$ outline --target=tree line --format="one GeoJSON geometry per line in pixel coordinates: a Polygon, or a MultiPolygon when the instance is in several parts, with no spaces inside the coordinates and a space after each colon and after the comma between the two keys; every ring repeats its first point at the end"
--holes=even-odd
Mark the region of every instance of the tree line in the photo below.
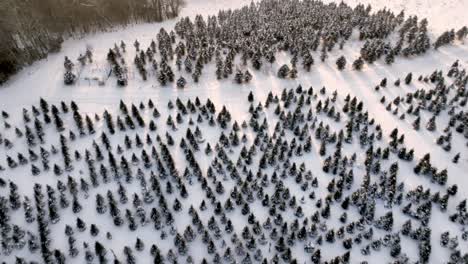
{"type": "Polygon", "coordinates": [[[1,36],[0,43],[0,84],[4,83],[11,75],[17,72],[23,67],[37,60],[44,58],[51,52],[55,52],[59,50],[64,39],[73,36],[80,36],[91,32],[102,31],[117,25],[126,25],[137,22],[157,22],[177,16],[182,4],[182,0],[50,0],[2,0],[0,4],[0,32],[1,36]]]}

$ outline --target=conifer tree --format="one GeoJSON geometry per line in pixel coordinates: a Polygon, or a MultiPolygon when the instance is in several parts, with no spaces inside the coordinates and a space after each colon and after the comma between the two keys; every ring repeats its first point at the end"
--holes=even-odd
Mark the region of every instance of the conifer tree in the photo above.
{"type": "Polygon", "coordinates": [[[346,58],[343,56],[342,56],[338,58],[336,62],[336,64],[339,71],[340,69],[340,71],[344,69],[346,66],[346,58]]]}

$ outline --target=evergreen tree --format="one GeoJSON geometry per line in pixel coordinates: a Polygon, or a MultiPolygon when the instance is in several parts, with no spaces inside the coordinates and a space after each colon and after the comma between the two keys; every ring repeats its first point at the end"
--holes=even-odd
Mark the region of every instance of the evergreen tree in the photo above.
{"type": "Polygon", "coordinates": [[[282,65],[278,71],[277,76],[280,78],[286,78],[290,73],[290,69],[288,65],[284,64],[283,67],[282,65]]]}
{"type": "Polygon", "coordinates": [[[182,75],[177,81],[177,87],[180,88],[184,88],[186,84],[186,81],[184,77],[182,75]]]}
{"type": "Polygon", "coordinates": [[[408,85],[411,83],[412,79],[412,73],[409,73],[405,78],[405,84],[408,85]]]}
{"type": "Polygon", "coordinates": [[[354,61],[353,64],[353,69],[360,71],[364,65],[364,60],[360,57],[354,61]]]}
{"type": "Polygon", "coordinates": [[[336,64],[339,71],[340,69],[340,71],[344,69],[346,66],[346,58],[343,56],[342,56],[338,58],[336,62],[336,64]]]}

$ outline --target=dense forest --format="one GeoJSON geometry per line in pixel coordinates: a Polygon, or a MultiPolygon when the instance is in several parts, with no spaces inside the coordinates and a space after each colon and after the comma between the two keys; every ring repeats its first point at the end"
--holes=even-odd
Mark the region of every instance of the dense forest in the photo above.
{"type": "MultiPolygon", "coordinates": [[[[360,47],[359,56],[348,63],[348,67],[360,72],[366,63],[370,65],[381,59],[389,66],[399,58],[408,58],[424,55],[427,51],[456,43],[462,43],[468,35],[468,26],[463,26],[458,29],[448,29],[431,41],[428,30],[429,20],[415,16],[405,16],[404,10],[397,14],[387,9],[372,11],[372,6],[360,4],[353,8],[344,3],[334,3],[326,4],[320,1],[269,1],[256,2],[237,10],[222,10],[215,16],[210,16],[206,19],[199,15],[192,20],[183,16],[175,25],[174,30],[160,29],[148,47],[143,47],[137,38],[133,43],[126,43],[122,40],[115,42],[106,55],[112,70],[105,79],[112,75],[120,87],[128,85],[128,72],[137,72],[143,81],[156,79],[162,87],[175,82],[179,88],[184,88],[187,83],[186,76],[190,76],[194,83],[198,83],[205,66],[214,61],[216,67],[215,74],[217,80],[233,78],[237,84],[248,83],[252,78],[252,72],[239,70],[250,65],[257,72],[265,65],[272,65],[277,62],[276,57],[282,52],[290,53],[291,57],[290,62],[282,65],[277,72],[277,76],[282,79],[297,79],[300,67],[309,73],[316,60],[324,63],[335,49],[342,51],[348,41],[354,41],[352,33],[358,31],[357,39],[363,43],[360,47]],[[131,44],[135,47],[136,56],[132,60],[136,70],[132,70],[125,55],[131,44]],[[236,56],[240,58],[240,63],[236,63],[236,56]]],[[[86,54],[80,54],[75,64],[66,55],[64,63],[64,84],[69,85],[75,84],[87,62],[92,63],[92,52],[87,49],[86,54]]],[[[336,65],[339,70],[345,70],[348,59],[343,55],[336,60],[336,65]]]]}
{"type": "Polygon", "coordinates": [[[136,22],[149,22],[160,21],[177,16],[182,4],[182,0],[1,0],[0,5],[0,32],[1,36],[0,43],[0,84],[6,81],[8,77],[15,73],[23,67],[39,59],[46,57],[48,53],[59,50],[64,38],[96,31],[102,31],[117,25],[126,25],[136,22]]]}

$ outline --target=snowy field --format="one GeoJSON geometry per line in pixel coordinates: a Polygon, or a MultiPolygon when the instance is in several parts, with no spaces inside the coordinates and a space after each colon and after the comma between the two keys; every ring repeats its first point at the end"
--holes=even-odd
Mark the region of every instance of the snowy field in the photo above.
{"type": "MultiPolygon", "coordinates": [[[[235,57],[234,65],[243,71],[248,70],[253,76],[249,83],[237,84],[232,78],[217,80],[215,63],[206,64],[198,83],[194,83],[190,75],[176,69],[175,63],[171,61],[176,77],[183,76],[188,80],[183,89],[177,87],[176,82],[161,86],[155,72],[148,72],[148,81],[143,81],[133,64],[135,38],[145,50],[161,29],[172,30],[180,17],[216,15],[221,9],[238,8],[251,3],[246,0],[188,0],[179,18],[155,24],[144,24],[65,41],[62,51],[27,67],[0,88],[0,111],[8,112],[8,117],[1,117],[0,175],[0,196],[11,203],[11,181],[17,185],[22,208],[8,209],[9,220],[0,212],[0,220],[38,234],[37,220],[30,223],[26,221],[23,203],[27,195],[36,214],[34,185],[42,184],[43,203],[50,206],[50,195],[45,185],[54,188],[60,221],[48,224],[51,241],[49,247],[60,250],[66,257],[65,263],[85,263],[86,254],[95,256],[89,263],[106,263],[96,255],[95,240],[108,249],[105,258],[109,263],[117,259],[124,263],[133,263],[128,255],[134,255],[136,263],[172,263],[171,251],[179,263],[202,262],[213,263],[214,255],[205,243],[203,229],[207,230],[222,263],[249,263],[246,256],[250,256],[253,263],[260,263],[265,258],[269,264],[276,253],[280,256],[279,263],[290,263],[291,259],[280,259],[287,252],[264,224],[271,214],[260,198],[257,190],[252,194],[244,190],[267,179],[263,186],[265,193],[295,196],[298,204],[275,207],[282,219],[272,224],[298,263],[311,263],[312,254],[321,248],[321,264],[347,252],[341,243],[373,227],[373,237],[353,244],[350,263],[396,263],[387,245],[363,255],[362,249],[376,241],[382,241],[385,235],[401,233],[403,223],[412,218],[414,232],[421,221],[402,212],[410,199],[406,196],[420,185],[443,197],[454,185],[458,186],[456,194],[451,195],[446,210],[441,210],[436,202],[431,203],[430,229],[432,250],[428,263],[449,263],[451,253],[458,250],[461,255],[468,254],[468,223],[456,223],[448,218],[457,211],[458,204],[468,197],[468,149],[466,133],[457,133],[454,125],[450,151],[436,143],[451,119],[448,107],[440,112],[435,123],[437,129],[431,132],[425,128],[433,114],[421,108],[419,131],[413,128],[414,114],[400,115],[422,101],[406,102],[407,94],[435,89],[435,83],[418,80],[418,76],[429,77],[435,70],[441,70],[450,89],[448,99],[457,97],[453,78],[445,76],[458,59],[458,70],[468,67],[468,39],[410,58],[398,57],[392,65],[387,65],[382,58],[371,64],[366,63],[361,71],[354,70],[350,64],[359,57],[363,43],[355,30],[342,50],[333,49],[324,63],[319,60],[320,52],[311,52],[316,62],[309,73],[298,67],[298,77],[294,79],[279,79],[277,73],[281,66],[291,61],[289,52],[279,51],[273,64],[265,62],[260,70],[242,64],[240,56],[235,57]],[[381,127],[382,138],[373,141],[374,149],[388,147],[395,127],[404,138],[395,149],[414,149],[414,159],[407,161],[398,158],[398,150],[390,151],[388,160],[375,154],[381,169],[370,176],[372,184],[380,183],[394,163],[398,163],[397,184],[403,183],[405,189],[394,191],[403,197],[403,203],[390,206],[374,196],[375,219],[360,230],[335,238],[333,243],[326,241],[326,234],[360,218],[357,206],[349,206],[346,224],[338,220],[344,211],[341,206],[344,198],[360,188],[366,173],[366,155],[369,145],[360,143],[361,132],[355,132],[353,142],[343,143],[342,155],[350,160],[355,152],[357,161],[339,167],[347,173],[338,175],[322,170],[327,157],[335,155],[336,137],[353,116],[342,108],[349,104],[348,95],[363,103],[362,114],[368,111],[368,120],[364,121],[368,135],[378,135],[381,127]],[[291,148],[292,141],[304,145],[307,140],[300,141],[295,129],[287,128],[283,117],[275,113],[277,106],[293,115],[297,105],[306,121],[298,125],[306,138],[311,137],[311,148],[308,152],[296,148],[288,162],[279,160],[273,165],[269,164],[257,175],[263,153],[270,153],[281,133],[274,130],[277,124],[283,127],[285,134],[281,136],[291,148]],[[331,216],[318,218],[316,235],[309,229],[305,239],[288,244],[286,235],[281,233],[286,221],[290,233],[295,219],[299,219],[299,226],[294,233],[296,237],[302,226],[311,227],[313,213],[324,211],[326,197],[340,180],[346,181],[350,169],[354,175],[353,183],[330,206],[331,216]],[[59,134],[53,121],[43,127],[44,136],[43,143],[35,136],[35,147],[27,144],[25,124],[37,132],[34,122],[33,104],[39,111],[37,117],[44,124],[39,98],[60,109],[64,128],[59,134]],[[127,86],[121,87],[116,84],[114,75],[108,78],[110,67],[106,57],[107,51],[122,40],[127,44],[127,52],[122,55],[129,66],[127,86]],[[443,186],[426,177],[415,173],[414,168],[426,153],[430,153],[430,163],[440,172],[447,168],[448,180],[443,186]],[[123,225],[116,227],[108,205],[105,214],[96,213],[96,194],[102,195],[107,205],[108,191],[112,192],[119,208],[123,225]],[[64,56],[68,56],[75,64],[77,77],[74,85],[64,86],[64,56]],[[75,102],[84,122],[87,115],[93,124],[93,133],[86,122],[83,136],[79,135],[70,102],[75,102]],[[49,152],[50,171],[43,170],[41,160],[33,161],[28,153],[30,148],[40,157],[40,147],[49,152]],[[66,138],[74,169],[65,170],[60,135],[66,138]],[[114,154],[121,172],[117,177],[108,167],[107,180],[99,166],[110,164],[109,152],[114,154]],[[389,231],[378,227],[377,220],[388,212],[393,212],[393,228],[389,231]],[[441,246],[441,233],[450,231],[450,238],[456,237],[459,244],[451,249],[441,246]],[[12,168],[7,165],[7,157],[17,158],[18,152],[27,157],[27,164],[12,168]],[[93,53],[93,62],[81,67],[75,59],[89,48],[93,53]],[[217,118],[224,106],[231,116],[226,128],[221,128],[217,118]],[[118,129],[117,116],[126,122],[126,116],[132,116],[136,128],[118,129]],[[196,209],[204,226],[199,234],[189,210],[192,206],[196,209]],[[188,253],[173,245],[178,233],[186,240],[188,253]],[[104,116],[105,110],[112,115],[116,133],[111,135],[104,116]],[[77,256],[69,256],[69,236],[76,239],[77,256]],[[187,153],[193,154],[202,174],[197,180],[197,172],[187,157],[187,153]],[[337,70],[336,61],[343,54],[348,62],[344,71],[337,70]],[[174,220],[164,219],[160,203],[166,203],[174,220]],[[156,262],[151,245],[157,245],[165,262],[156,262]],[[252,157],[251,164],[240,157],[244,145],[252,157]],[[170,171],[171,163],[163,153],[167,147],[178,173],[170,171]],[[203,113],[208,99],[213,103],[216,113],[203,113]],[[158,228],[153,218],[152,207],[162,214],[158,228]],[[236,187],[243,196],[237,205],[231,191],[236,187]],[[209,198],[202,177],[206,179],[216,198],[209,198]],[[77,217],[86,222],[86,230],[80,231],[76,225],[77,217]],[[150,156],[151,164],[146,167],[142,157],[143,149],[150,156]],[[226,218],[216,212],[217,201],[225,209],[226,218]],[[126,189],[128,203],[118,192],[120,184],[126,189]],[[100,230],[96,237],[90,234],[91,224],[95,224],[100,230]],[[128,160],[130,172],[123,170],[121,156],[128,160]],[[234,205],[233,211],[228,211],[225,204],[230,196],[234,205]],[[32,122],[25,123],[22,109],[27,109],[32,122]],[[102,139],[103,131],[110,138],[110,150],[102,139]],[[385,109],[396,97],[402,97],[402,102],[385,109]],[[93,165],[86,164],[85,150],[90,152],[93,165]],[[36,164],[41,173],[32,176],[31,164],[36,164]],[[335,140],[325,144],[323,133],[329,137],[335,133],[335,140]],[[98,180],[94,184],[89,167],[94,167],[98,180]],[[65,235],[66,224],[73,227],[74,235],[65,235]],[[187,140],[187,134],[194,132],[196,145],[187,140]],[[74,179],[78,193],[72,194],[70,179],[74,179]],[[225,229],[227,220],[232,223],[234,231],[230,233],[225,229]],[[255,250],[246,249],[246,243],[255,240],[255,250]],[[405,77],[412,72],[412,83],[404,84],[405,77]],[[95,144],[100,147],[104,158],[97,157],[95,144]],[[144,244],[144,248],[134,247],[138,237],[144,244]],[[226,248],[232,249],[233,259],[226,257],[226,248]],[[289,162],[294,162],[298,171],[291,172],[289,162]],[[228,138],[229,144],[222,146],[222,134],[228,138]],[[54,163],[62,167],[60,173],[54,173],[54,163]],[[262,129],[252,125],[252,115],[258,122],[262,129]],[[129,114],[122,111],[121,100],[126,104],[129,114]],[[142,127],[137,122],[138,114],[145,121],[142,127]],[[267,134],[271,143],[264,139],[258,129],[267,134]],[[61,205],[62,196],[68,199],[69,205],[61,205]],[[232,166],[237,169],[239,178],[233,177],[232,166]],[[133,216],[137,230],[129,228],[133,216]],[[74,200],[82,206],[73,212],[74,200]],[[261,236],[253,231],[259,222],[261,236]],[[166,124],[169,116],[174,120],[174,126],[166,124]],[[187,226],[193,227],[194,239],[187,230],[187,226]],[[63,112],[62,101],[68,106],[68,113],[63,112]],[[67,187],[61,192],[58,182],[62,182],[67,187]],[[305,245],[313,246],[312,252],[306,252],[305,245]],[[175,118],[186,106],[188,112],[175,118]],[[212,153],[205,154],[208,143],[212,149],[212,153]],[[187,189],[188,197],[184,197],[181,186],[187,189]],[[70,130],[76,134],[76,140],[69,137],[70,130]],[[213,214],[217,224],[208,223],[213,214]],[[214,170],[214,178],[208,175],[209,168],[214,170]],[[313,112],[312,118],[306,119],[310,108],[313,112]],[[242,243],[232,239],[235,232],[242,243]],[[328,113],[330,107],[336,108],[336,113],[328,113]],[[458,152],[460,157],[456,163],[452,162],[458,152]],[[316,240],[321,234],[323,239],[322,245],[316,240]],[[183,137],[188,146],[180,147],[183,137]],[[131,254],[123,248],[127,246],[133,250],[131,254]],[[136,137],[140,137],[142,145],[138,146],[136,137]],[[135,193],[142,200],[134,202],[135,193]],[[298,216],[298,206],[305,215],[298,216]],[[244,227],[248,227],[250,234],[244,234],[244,227]],[[233,128],[235,121],[239,126],[239,131],[233,128]],[[399,86],[393,84],[398,79],[402,80],[399,86]],[[154,131],[149,125],[152,120],[155,126],[154,131]],[[281,100],[271,100],[270,94],[281,100]],[[97,79],[103,80],[104,85],[99,85],[97,79]],[[271,180],[276,172],[279,179],[271,180]],[[385,77],[388,83],[380,86],[385,77]],[[256,219],[248,219],[252,212],[256,219]],[[311,186],[316,179],[318,187],[311,186]],[[132,110],[132,103],[139,113],[132,110]],[[207,204],[203,211],[202,201],[207,204]],[[229,161],[223,160],[225,153],[229,161]]],[[[373,10],[387,7],[397,14],[403,9],[406,16],[415,15],[429,20],[429,36],[433,42],[445,30],[468,25],[468,2],[463,0],[431,1],[427,0],[365,1],[343,1],[353,7],[359,2],[372,4],[373,10]]],[[[44,263],[39,248],[33,253],[25,247],[0,251],[0,262],[14,263],[18,256],[29,262],[44,263]]],[[[401,234],[401,252],[397,258],[403,263],[405,254],[413,264],[418,260],[418,240],[401,234]]],[[[456,101],[454,111],[466,115],[468,107],[456,101]]],[[[414,211],[424,203],[412,201],[414,211]]],[[[60,263],[59,257],[49,263],[60,263]]],[[[460,95],[466,99],[466,89],[460,95]]]]}

